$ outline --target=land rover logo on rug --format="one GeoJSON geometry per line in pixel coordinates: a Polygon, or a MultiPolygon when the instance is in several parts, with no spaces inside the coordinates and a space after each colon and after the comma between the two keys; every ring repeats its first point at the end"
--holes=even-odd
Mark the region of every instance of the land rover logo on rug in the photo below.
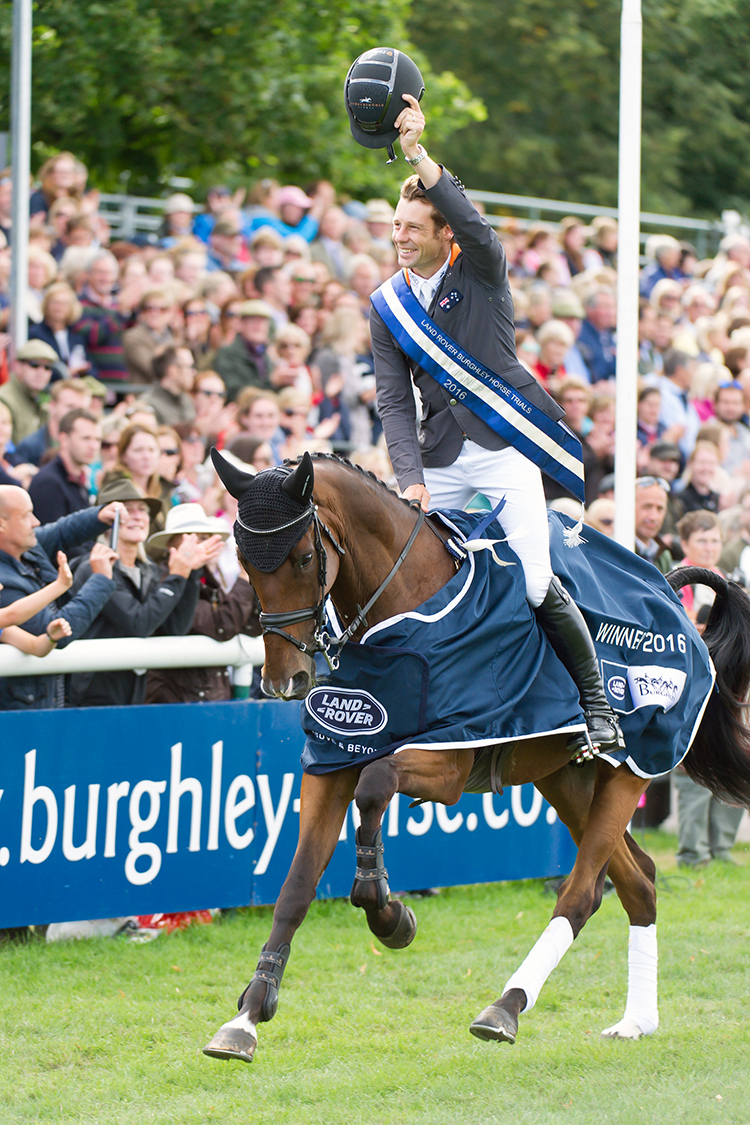
{"type": "Polygon", "coordinates": [[[388,720],[388,715],[384,707],[369,692],[359,689],[335,688],[319,687],[310,692],[305,701],[306,707],[311,716],[326,729],[340,735],[367,735],[374,734],[384,729],[388,720]]]}

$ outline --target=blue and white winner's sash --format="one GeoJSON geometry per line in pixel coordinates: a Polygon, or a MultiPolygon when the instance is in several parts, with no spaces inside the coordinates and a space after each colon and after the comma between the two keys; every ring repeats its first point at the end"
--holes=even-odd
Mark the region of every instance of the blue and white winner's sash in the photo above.
{"type": "Polygon", "coordinates": [[[371,297],[373,305],[401,349],[448,392],[580,501],[584,502],[584,474],[580,441],[564,423],[554,420],[499,375],[490,370],[439,328],[419,303],[406,280],[405,271],[401,271],[382,285],[371,297]]]}

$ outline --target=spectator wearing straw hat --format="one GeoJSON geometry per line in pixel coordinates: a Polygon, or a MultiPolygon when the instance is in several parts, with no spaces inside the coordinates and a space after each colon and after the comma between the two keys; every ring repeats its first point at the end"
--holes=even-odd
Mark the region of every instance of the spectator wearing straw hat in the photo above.
{"type": "MultiPolygon", "coordinates": [[[[218,559],[214,556],[199,573],[199,597],[188,633],[210,637],[217,641],[227,641],[242,633],[257,636],[260,632],[256,599],[246,575],[242,569],[232,588],[226,589],[218,564],[218,559]]],[[[174,703],[205,702],[229,700],[232,696],[231,678],[226,666],[150,670],[148,675],[146,703],[174,703]]],[[[207,516],[199,503],[186,503],[172,508],[168,514],[165,529],[148,538],[147,546],[150,553],[167,552],[180,546],[185,535],[194,535],[202,542],[218,534],[223,544],[229,536],[229,528],[223,520],[207,516]]]]}

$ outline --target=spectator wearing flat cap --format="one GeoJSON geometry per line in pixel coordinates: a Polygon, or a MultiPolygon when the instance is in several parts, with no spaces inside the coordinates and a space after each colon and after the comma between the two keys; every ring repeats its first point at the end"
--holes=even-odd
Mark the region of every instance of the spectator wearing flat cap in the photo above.
{"type": "Polygon", "coordinates": [[[44,421],[40,399],[49,384],[58,355],[50,345],[40,340],[30,340],[18,350],[10,379],[0,387],[0,399],[9,409],[12,419],[12,441],[16,445],[41,427],[44,421]]]}
{"type": "MultiPolygon", "coordinates": [[[[199,598],[189,630],[190,634],[207,636],[217,641],[227,641],[242,633],[257,636],[260,632],[256,598],[243,570],[230,589],[226,588],[218,566],[218,559],[214,558],[207,563],[199,574],[199,598]]],[[[146,703],[177,703],[223,701],[232,698],[232,686],[228,668],[219,666],[213,667],[151,670],[148,675],[146,703]]],[[[186,503],[172,508],[168,514],[165,530],[150,537],[147,544],[150,553],[165,552],[179,547],[185,534],[196,535],[201,542],[218,534],[224,543],[230,534],[227,524],[220,519],[207,517],[199,503],[186,503]]]]}
{"type": "Polygon", "coordinates": [[[217,350],[212,366],[225,382],[228,401],[234,401],[241,389],[250,386],[271,390],[270,376],[272,368],[267,352],[274,312],[264,301],[253,299],[242,302],[237,309],[239,317],[239,329],[232,343],[217,350]]]}
{"type": "MultiPolygon", "coordinates": [[[[160,501],[145,496],[131,481],[122,479],[107,486],[99,495],[99,502],[121,501],[127,511],[121,518],[117,549],[119,557],[112,570],[113,593],[84,634],[85,638],[148,637],[154,634],[180,636],[187,632],[192,622],[199,595],[199,576],[203,568],[222,548],[223,542],[217,534],[201,542],[192,534],[185,535],[178,548],[169,550],[165,573],[143,553],[142,547],[148,536],[150,519],[160,507],[160,501]]],[[[72,673],[69,681],[68,700],[70,707],[140,704],[146,700],[146,676],[130,670],[113,672],[72,673]]],[[[78,589],[89,578],[89,563],[84,563],[78,568],[71,593],[75,595],[78,589]]]]}
{"type": "Polygon", "coordinates": [[[242,261],[239,256],[242,248],[242,233],[238,225],[232,220],[228,218],[219,218],[213,227],[209,236],[209,248],[206,261],[206,272],[222,271],[233,275],[242,272],[246,266],[246,262],[242,261]]]}

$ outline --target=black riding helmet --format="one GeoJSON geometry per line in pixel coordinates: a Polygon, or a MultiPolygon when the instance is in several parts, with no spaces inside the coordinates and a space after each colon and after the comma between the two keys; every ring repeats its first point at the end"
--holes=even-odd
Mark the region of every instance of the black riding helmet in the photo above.
{"type": "Polygon", "coordinates": [[[402,94],[410,94],[420,101],[424,92],[424,83],[419,69],[409,56],[395,49],[378,47],[365,52],[354,61],[347,75],[344,91],[344,97],[352,134],[359,144],[372,149],[388,147],[391,159],[395,159],[392,146],[400,133],[394,126],[395,120],[407,104],[403,99],[402,94]]]}

